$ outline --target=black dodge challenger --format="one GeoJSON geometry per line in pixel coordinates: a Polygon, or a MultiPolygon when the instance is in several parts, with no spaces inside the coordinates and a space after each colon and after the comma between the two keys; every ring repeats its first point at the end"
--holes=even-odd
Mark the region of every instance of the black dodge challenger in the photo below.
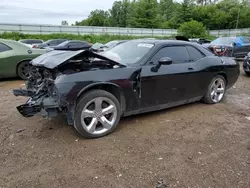
{"type": "Polygon", "coordinates": [[[147,112],[159,110],[202,100],[204,102],[210,104],[214,104],[221,101],[226,91],[236,82],[239,75],[239,65],[232,58],[220,57],[216,56],[209,51],[198,44],[183,41],[171,40],[147,40],[132,40],[117,46],[106,52],[98,54],[88,50],[83,51],[52,51],[37,58],[31,62],[32,66],[30,72],[31,76],[26,83],[26,88],[13,90],[14,95],[19,96],[28,96],[29,98],[26,103],[17,107],[18,111],[25,117],[29,117],[39,113],[48,117],[54,117],[61,113],[65,113],[67,120],[70,125],[74,125],[75,129],[83,136],[89,138],[95,138],[104,136],[114,131],[121,117],[147,112]]]}

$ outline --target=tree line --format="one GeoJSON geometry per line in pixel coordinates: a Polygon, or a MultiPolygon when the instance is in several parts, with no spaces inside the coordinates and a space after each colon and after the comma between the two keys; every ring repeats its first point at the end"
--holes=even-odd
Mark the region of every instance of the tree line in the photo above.
{"type": "Polygon", "coordinates": [[[72,25],[83,26],[99,26],[122,27],[148,28],[177,29],[184,23],[188,22],[192,22],[196,24],[199,22],[207,29],[213,30],[214,29],[233,29],[237,27],[240,28],[250,28],[250,9],[247,0],[185,0],[181,1],[167,0],[123,0],[119,1],[115,1],[109,11],[101,10],[93,10],[87,18],[81,21],[77,21],[72,25]],[[239,19],[237,24],[237,18],[239,19]]]}

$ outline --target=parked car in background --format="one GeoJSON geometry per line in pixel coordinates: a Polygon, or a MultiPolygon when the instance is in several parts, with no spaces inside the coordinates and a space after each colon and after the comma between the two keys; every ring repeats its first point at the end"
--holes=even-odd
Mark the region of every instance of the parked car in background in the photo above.
{"type": "Polygon", "coordinates": [[[69,39],[53,39],[49,40],[41,44],[33,46],[35,47],[33,48],[37,48],[44,49],[49,47],[51,48],[55,47],[64,42],[68,40],[69,39]]]}
{"type": "Polygon", "coordinates": [[[0,39],[0,78],[3,78],[14,77],[18,76],[23,79],[27,79],[29,75],[30,61],[40,55],[46,52],[46,50],[36,49],[31,48],[19,42],[11,40],[0,39]]]}
{"type": "Polygon", "coordinates": [[[192,38],[188,40],[191,42],[195,42],[199,44],[207,44],[211,43],[211,40],[210,40],[203,38],[192,38]]]}
{"type": "Polygon", "coordinates": [[[247,37],[240,36],[238,37],[222,37],[218,38],[210,43],[209,45],[204,45],[207,47],[215,54],[219,56],[226,56],[239,58],[244,57],[250,52],[250,39],[247,37]]]}
{"type": "Polygon", "coordinates": [[[129,40],[113,40],[115,41],[111,41],[107,43],[100,47],[99,51],[101,52],[110,50],[111,49],[116,46],[128,41],[129,40]]]}
{"type": "Polygon", "coordinates": [[[75,129],[83,136],[89,138],[95,138],[104,136],[114,131],[122,116],[126,116],[168,108],[201,100],[206,103],[213,104],[218,103],[222,100],[227,89],[233,86],[237,80],[239,75],[239,65],[233,58],[218,57],[198,44],[183,41],[171,40],[132,40],[114,47],[107,51],[100,53],[95,53],[89,50],[71,51],[52,51],[38,57],[31,62],[34,72],[26,84],[27,89],[19,89],[13,90],[14,96],[26,96],[30,97],[27,103],[17,107],[18,111],[25,117],[30,117],[40,112],[50,117],[56,116],[60,113],[66,113],[69,125],[74,125],[75,129]]]}
{"type": "Polygon", "coordinates": [[[246,75],[250,76],[250,53],[248,53],[244,59],[243,64],[243,69],[246,74],[246,75]]]}
{"type": "Polygon", "coordinates": [[[66,41],[62,43],[57,46],[52,48],[52,49],[57,50],[66,50],[66,51],[70,50],[71,51],[82,50],[86,49],[85,50],[90,48],[91,46],[88,42],[84,41],[76,40],[69,40],[71,41],[66,41]]]}
{"type": "Polygon", "coordinates": [[[39,44],[41,44],[45,41],[38,39],[21,39],[23,40],[19,40],[19,42],[29,45],[30,47],[34,47],[39,44]]]}

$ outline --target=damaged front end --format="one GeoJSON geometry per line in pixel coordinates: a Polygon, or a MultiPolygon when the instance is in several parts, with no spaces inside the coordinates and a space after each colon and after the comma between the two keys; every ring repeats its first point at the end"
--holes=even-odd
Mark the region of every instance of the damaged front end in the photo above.
{"type": "Polygon", "coordinates": [[[54,117],[58,115],[58,113],[64,113],[67,115],[68,123],[73,124],[72,105],[79,91],[85,87],[90,81],[85,81],[85,76],[81,72],[100,70],[107,69],[111,69],[124,66],[108,58],[87,50],[85,51],[81,50],[82,51],[52,51],[38,57],[31,61],[30,77],[28,79],[25,84],[26,89],[14,89],[12,93],[16,96],[22,96],[29,97],[26,103],[16,107],[17,109],[24,117],[31,117],[38,113],[43,116],[48,117],[54,117]],[[79,87],[75,87],[76,83],[81,83],[79,87]],[[71,100],[65,98],[72,98],[72,101],[68,101],[71,100]],[[75,78],[80,79],[75,82],[75,78]]]}
{"type": "Polygon", "coordinates": [[[25,89],[19,88],[21,89],[14,89],[12,93],[16,96],[22,96],[29,97],[28,101],[24,104],[19,106],[17,106],[17,110],[25,117],[30,117],[40,112],[42,116],[52,117],[56,116],[58,111],[62,111],[59,108],[59,103],[60,97],[56,90],[55,83],[54,85],[55,75],[53,78],[52,73],[45,69],[41,73],[41,69],[40,69],[36,67],[32,67],[31,71],[31,75],[25,84],[26,88],[25,89]]]}

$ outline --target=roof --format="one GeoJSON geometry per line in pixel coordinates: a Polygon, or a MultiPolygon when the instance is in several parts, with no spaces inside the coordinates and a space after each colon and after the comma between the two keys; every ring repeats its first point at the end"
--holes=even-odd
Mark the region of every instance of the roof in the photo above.
{"type": "Polygon", "coordinates": [[[153,39],[136,39],[131,41],[136,41],[144,43],[159,44],[168,44],[166,43],[173,44],[189,44],[191,43],[187,41],[177,40],[169,40],[153,39]]]}

